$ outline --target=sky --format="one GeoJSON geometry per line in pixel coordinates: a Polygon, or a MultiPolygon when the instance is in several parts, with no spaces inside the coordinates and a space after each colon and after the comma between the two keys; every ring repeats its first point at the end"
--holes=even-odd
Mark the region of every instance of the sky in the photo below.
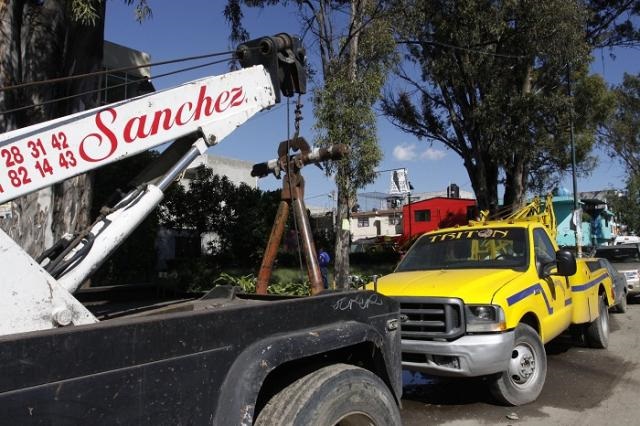
{"type": "MultiPolygon", "coordinates": [[[[222,12],[227,0],[213,0],[149,1],[154,16],[140,24],[136,22],[133,7],[125,5],[123,0],[107,0],[105,39],[150,54],[152,63],[198,55],[233,50],[228,40],[229,29],[222,12]]],[[[378,118],[378,135],[384,158],[377,170],[406,168],[409,180],[416,192],[444,191],[450,183],[456,183],[462,190],[472,192],[470,182],[460,158],[441,144],[430,144],[398,129],[383,117],[378,118]]],[[[210,150],[212,154],[254,162],[260,162],[275,158],[278,143],[294,132],[287,128],[287,104],[285,102],[267,111],[259,113],[210,150]]],[[[244,25],[253,38],[284,32],[300,35],[301,25],[295,9],[276,6],[263,9],[245,9],[244,25]]],[[[627,49],[617,51],[614,59],[608,51],[596,52],[591,72],[601,74],[609,84],[620,84],[624,72],[637,75],[640,71],[640,50],[627,49]]],[[[624,187],[624,167],[601,152],[595,152],[600,164],[590,177],[578,177],[578,192],[624,187]]],[[[305,197],[308,205],[333,208],[331,193],[335,188],[334,182],[319,169],[311,166],[302,170],[306,180],[305,197]]],[[[157,90],[169,88],[200,77],[222,74],[228,70],[226,63],[152,80],[157,90]]],[[[300,133],[311,144],[314,138],[311,97],[309,93],[304,98],[303,120],[300,133]]],[[[388,192],[391,173],[383,172],[374,184],[368,186],[359,192],[372,191],[388,192]]],[[[203,62],[153,67],[152,76],[203,62]]],[[[270,176],[260,181],[260,189],[278,189],[282,182],[270,176]]],[[[310,58],[317,56],[311,39],[303,39],[310,58]]],[[[568,189],[572,188],[571,174],[568,170],[562,184],[568,189]]],[[[289,111],[293,115],[293,103],[289,111]]]]}

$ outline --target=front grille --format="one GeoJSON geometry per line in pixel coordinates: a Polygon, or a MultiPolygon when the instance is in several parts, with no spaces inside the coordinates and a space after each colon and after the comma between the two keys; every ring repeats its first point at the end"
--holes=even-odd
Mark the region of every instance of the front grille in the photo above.
{"type": "Polygon", "coordinates": [[[459,299],[451,298],[409,297],[396,298],[400,303],[401,319],[401,338],[409,340],[452,340],[462,335],[465,330],[463,302],[459,299]]]}

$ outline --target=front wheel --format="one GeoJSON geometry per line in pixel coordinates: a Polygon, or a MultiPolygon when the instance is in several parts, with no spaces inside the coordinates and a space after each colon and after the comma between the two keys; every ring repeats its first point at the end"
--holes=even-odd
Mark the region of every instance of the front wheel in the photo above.
{"type": "Polygon", "coordinates": [[[322,368],[296,381],[275,395],[260,412],[256,421],[255,426],[282,426],[286,425],[301,426],[327,426],[331,425],[350,426],[368,425],[389,426],[401,425],[399,409],[393,396],[383,381],[368,370],[345,364],[337,364],[322,368]]]}
{"type": "Polygon", "coordinates": [[[491,385],[491,391],[494,397],[503,404],[517,406],[526,404],[535,401],[541,392],[546,378],[547,363],[545,349],[539,336],[533,328],[526,324],[519,324],[516,328],[513,348],[507,371],[500,374],[491,385]]]}
{"type": "Polygon", "coordinates": [[[599,295],[599,307],[598,318],[587,325],[586,330],[586,334],[588,345],[593,348],[603,349],[608,347],[609,329],[609,313],[604,294],[599,295]]]}

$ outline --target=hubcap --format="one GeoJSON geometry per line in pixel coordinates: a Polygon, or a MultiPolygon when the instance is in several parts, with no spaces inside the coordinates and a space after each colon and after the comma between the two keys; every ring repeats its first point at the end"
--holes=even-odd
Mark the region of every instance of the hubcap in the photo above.
{"type": "Polygon", "coordinates": [[[605,302],[603,301],[601,305],[603,309],[601,310],[602,324],[602,329],[606,337],[607,334],[608,336],[609,328],[609,314],[608,309],[605,302]]]}
{"type": "Polygon", "coordinates": [[[376,422],[368,415],[362,412],[354,412],[346,414],[334,425],[339,426],[376,426],[376,422]]]}
{"type": "Polygon", "coordinates": [[[525,386],[535,378],[537,372],[536,369],[536,361],[535,354],[531,346],[520,342],[513,350],[511,359],[509,363],[509,376],[514,384],[518,386],[525,386]]]}

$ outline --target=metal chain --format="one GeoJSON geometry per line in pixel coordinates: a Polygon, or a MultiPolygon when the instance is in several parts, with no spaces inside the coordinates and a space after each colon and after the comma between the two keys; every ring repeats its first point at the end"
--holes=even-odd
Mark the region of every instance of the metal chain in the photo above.
{"type": "MultiPolygon", "coordinates": [[[[295,214],[293,214],[294,227],[296,234],[296,244],[299,266],[300,280],[304,283],[304,269],[300,239],[299,226],[295,214]]],[[[299,137],[300,127],[300,123],[303,119],[302,114],[302,107],[301,96],[299,93],[298,96],[294,113],[294,135],[293,139],[297,139],[299,137]]],[[[286,169],[288,177],[288,181],[290,194],[294,194],[292,186],[290,170],[291,165],[291,161],[288,160],[290,149],[290,143],[292,139],[288,137],[287,142],[287,156],[286,169]]],[[[290,114],[289,111],[289,102],[287,102],[288,111],[287,116],[287,121],[289,121],[290,114]]],[[[287,126],[289,130],[289,122],[287,126]]]]}
{"type": "Polygon", "coordinates": [[[294,140],[295,139],[299,137],[300,127],[300,123],[303,119],[302,113],[302,109],[303,105],[301,101],[301,96],[302,95],[298,94],[294,115],[295,114],[294,124],[295,130],[294,140]]]}

